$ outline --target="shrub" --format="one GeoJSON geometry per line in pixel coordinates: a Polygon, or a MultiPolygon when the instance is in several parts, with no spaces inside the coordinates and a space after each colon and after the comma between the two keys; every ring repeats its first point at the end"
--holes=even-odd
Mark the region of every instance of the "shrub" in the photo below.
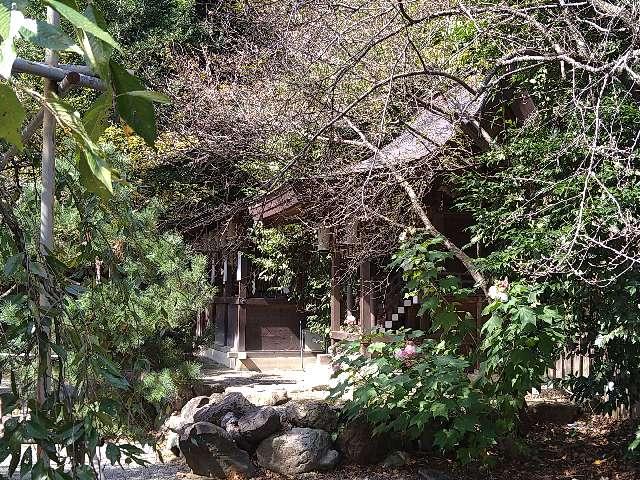
{"type": "Polygon", "coordinates": [[[539,387],[547,368],[554,362],[558,346],[562,341],[560,326],[561,315],[554,309],[541,303],[543,291],[533,286],[499,281],[490,290],[491,302],[482,313],[489,317],[479,333],[472,330],[468,313],[461,311],[456,299],[467,291],[460,288],[459,280],[445,273],[442,263],[449,255],[437,250],[439,240],[419,238],[403,243],[394,260],[394,265],[401,265],[412,295],[418,294],[422,300],[422,312],[432,319],[430,331],[406,330],[383,334],[378,332],[359,341],[339,345],[334,360],[334,369],[338,384],[331,393],[334,398],[342,397],[345,393],[353,394],[342,412],[347,420],[362,418],[375,427],[374,433],[395,432],[417,440],[427,428],[435,431],[434,446],[444,452],[454,451],[459,461],[464,463],[477,459],[490,462],[490,449],[502,438],[513,432],[524,403],[524,397],[534,387],[539,387]],[[463,341],[471,332],[475,341],[463,348],[463,341]]]}

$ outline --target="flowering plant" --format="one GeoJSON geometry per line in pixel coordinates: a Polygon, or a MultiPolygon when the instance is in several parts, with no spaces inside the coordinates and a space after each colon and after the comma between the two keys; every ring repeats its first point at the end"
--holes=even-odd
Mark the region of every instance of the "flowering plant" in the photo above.
{"type": "Polygon", "coordinates": [[[385,333],[384,338],[374,338],[364,352],[360,342],[341,343],[334,354],[334,373],[337,383],[331,394],[336,400],[349,393],[343,413],[348,420],[364,420],[374,426],[374,433],[391,431],[413,439],[420,438],[425,430],[435,431],[434,446],[443,451],[455,451],[461,463],[479,459],[491,462],[490,450],[498,440],[508,435],[514,430],[527,393],[534,387],[539,387],[544,374],[555,359],[557,345],[562,343],[561,316],[557,310],[542,303],[543,287],[504,280],[492,286],[489,305],[483,310],[483,318],[489,318],[479,334],[474,321],[460,308],[459,300],[470,292],[462,287],[459,279],[447,274],[442,264],[451,256],[439,250],[440,239],[416,238],[405,243],[394,257],[393,266],[403,271],[409,295],[416,295],[423,300],[420,313],[429,315],[431,327],[429,332],[406,330],[385,333]],[[470,337],[477,341],[464,351],[459,347],[470,337]]]}
{"type": "Polygon", "coordinates": [[[502,302],[507,302],[509,298],[508,294],[509,284],[508,280],[505,278],[504,280],[498,281],[493,285],[489,288],[488,295],[492,300],[498,300],[502,302]]]}
{"type": "Polygon", "coordinates": [[[361,328],[355,316],[349,311],[343,324],[343,331],[350,333],[361,333],[361,328]]]}
{"type": "Polygon", "coordinates": [[[403,348],[399,348],[395,350],[394,354],[397,359],[406,363],[406,362],[410,361],[416,357],[418,353],[418,349],[413,341],[410,340],[405,343],[405,345],[403,348]]]}

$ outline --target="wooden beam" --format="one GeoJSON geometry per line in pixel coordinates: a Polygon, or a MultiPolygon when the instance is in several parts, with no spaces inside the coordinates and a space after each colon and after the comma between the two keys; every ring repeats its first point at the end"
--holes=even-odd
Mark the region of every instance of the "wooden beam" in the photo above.
{"type": "Polygon", "coordinates": [[[339,274],[340,256],[337,251],[333,251],[331,255],[331,296],[330,303],[331,321],[330,319],[331,327],[331,331],[339,331],[341,322],[341,294],[338,282],[339,274]]]}
{"type": "Polygon", "coordinates": [[[360,295],[360,320],[363,334],[367,334],[371,331],[374,323],[372,305],[372,293],[371,270],[371,264],[369,260],[363,260],[360,265],[360,286],[361,290],[360,295]]]}

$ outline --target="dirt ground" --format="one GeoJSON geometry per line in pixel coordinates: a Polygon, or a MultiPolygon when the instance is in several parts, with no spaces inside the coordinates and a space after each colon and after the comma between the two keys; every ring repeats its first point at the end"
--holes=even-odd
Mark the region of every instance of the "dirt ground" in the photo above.
{"type": "MultiPolygon", "coordinates": [[[[433,480],[518,480],[640,480],[640,458],[634,459],[625,457],[626,448],[634,434],[637,423],[616,421],[603,417],[596,416],[567,425],[538,425],[532,428],[526,440],[527,453],[511,459],[497,458],[494,468],[460,467],[450,460],[440,457],[416,459],[408,466],[398,469],[391,469],[380,467],[342,467],[330,473],[313,474],[303,477],[316,480],[421,480],[418,471],[426,469],[447,475],[433,480]]],[[[284,480],[285,477],[269,473],[260,480],[284,480]]]]}

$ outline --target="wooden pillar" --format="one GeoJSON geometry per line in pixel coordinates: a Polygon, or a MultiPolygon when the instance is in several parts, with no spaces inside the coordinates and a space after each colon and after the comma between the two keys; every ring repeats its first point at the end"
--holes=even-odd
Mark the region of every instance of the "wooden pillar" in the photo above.
{"type": "Polygon", "coordinates": [[[246,334],[247,312],[246,301],[248,292],[247,289],[247,281],[246,268],[242,266],[247,264],[241,252],[238,252],[237,257],[237,263],[236,278],[238,282],[237,329],[235,341],[235,351],[239,353],[238,359],[242,360],[247,357],[239,354],[246,352],[246,334]]]}
{"type": "Polygon", "coordinates": [[[341,294],[338,282],[339,274],[340,257],[338,251],[333,251],[331,257],[331,297],[330,301],[331,323],[330,329],[332,332],[340,330],[341,316],[341,294]]]}
{"type": "Polygon", "coordinates": [[[372,304],[372,292],[371,269],[371,264],[369,260],[365,260],[360,265],[360,284],[361,289],[360,296],[360,320],[363,333],[366,334],[372,330],[374,323],[372,304]]]}

